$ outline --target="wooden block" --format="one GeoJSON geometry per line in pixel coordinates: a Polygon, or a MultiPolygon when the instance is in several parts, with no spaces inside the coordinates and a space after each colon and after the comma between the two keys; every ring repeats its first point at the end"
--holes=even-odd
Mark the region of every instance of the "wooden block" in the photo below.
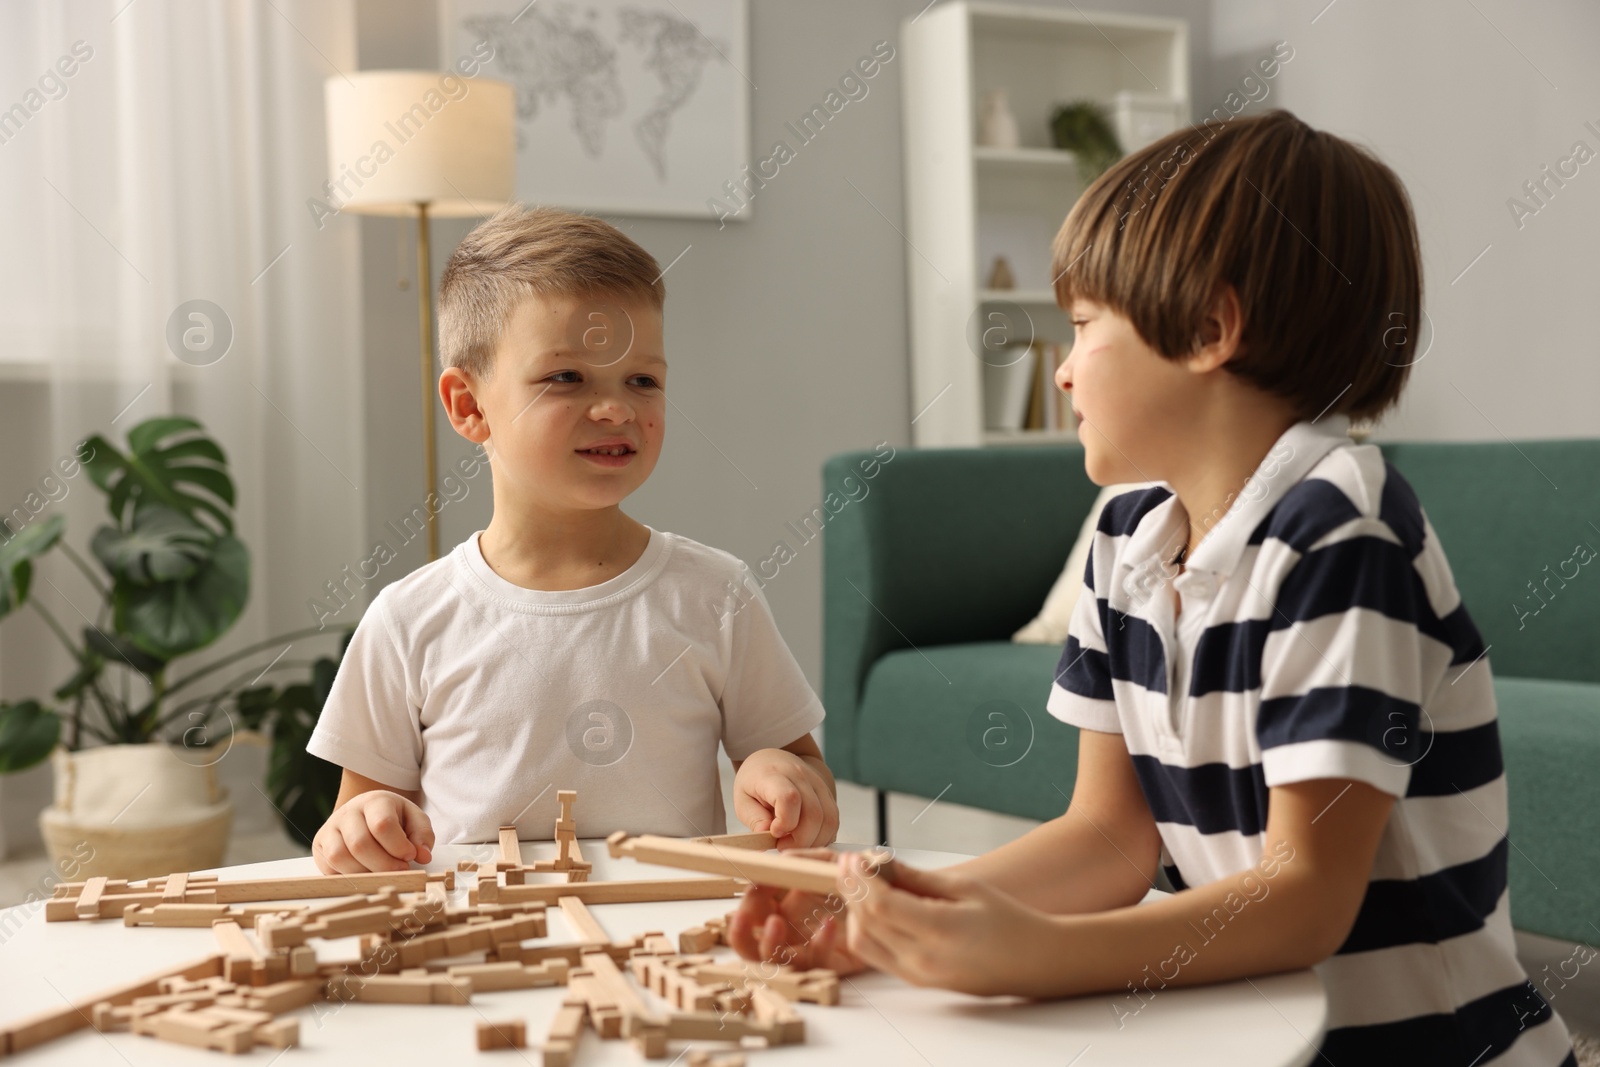
{"type": "Polygon", "coordinates": [[[567,959],[553,958],[532,966],[512,961],[491,963],[451,965],[446,972],[451,976],[471,978],[474,991],[479,992],[546,987],[564,984],[570,967],[567,959]]]}
{"type": "Polygon", "coordinates": [[[273,1019],[273,1014],[263,1011],[234,1006],[223,1006],[213,1004],[207,1008],[207,1015],[231,1022],[246,1024],[253,1028],[271,1023],[273,1019]]]}
{"type": "Polygon", "coordinates": [[[159,928],[202,928],[211,926],[218,919],[228,918],[231,914],[228,904],[162,903],[149,906],[132,905],[123,912],[124,924],[131,926],[153,926],[159,928]]]}
{"type": "Polygon", "coordinates": [[[664,1017],[668,1039],[696,1041],[712,1040],[737,1042],[747,1037],[761,1038],[773,1045],[778,1045],[781,1034],[778,1028],[735,1013],[695,1012],[675,1012],[664,1017]]]}
{"type": "Polygon", "coordinates": [[[622,1035],[623,1014],[618,1004],[616,992],[586,969],[569,973],[568,987],[573,994],[585,1002],[588,1021],[602,1039],[616,1039],[622,1035]]]}
{"type": "Polygon", "coordinates": [[[190,876],[188,872],[177,872],[168,876],[162,888],[162,897],[164,902],[173,903],[180,903],[184,902],[190,876]]]}
{"type": "Polygon", "coordinates": [[[680,932],[679,939],[679,952],[686,955],[706,953],[720,942],[717,932],[705,926],[695,926],[680,932]]]}
{"type": "Polygon", "coordinates": [[[278,1019],[256,1027],[254,1033],[255,1040],[260,1044],[279,1049],[299,1046],[299,1021],[295,1019],[278,1019]]]}
{"type": "Polygon", "coordinates": [[[521,1049],[527,1046],[525,1023],[521,1020],[485,1021],[477,1022],[476,1029],[478,1051],[486,1051],[500,1049],[521,1049]]]}
{"type": "Polygon", "coordinates": [[[499,861],[514,866],[519,866],[523,864],[516,826],[504,826],[499,829],[499,861]]]}
{"type": "MultiPolygon", "coordinates": [[[[608,837],[608,848],[613,857],[629,856],[642,862],[740,877],[756,883],[804,890],[821,894],[834,893],[838,870],[837,864],[831,861],[736,849],[653,835],[630,836],[623,830],[608,837]]],[[[887,857],[869,853],[869,863],[884,863],[887,857]]]]}
{"type": "Polygon", "coordinates": [[[325,979],[313,978],[309,979],[295,979],[249,989],[237,994],[238,1006],[266,1012],[275,1015],[306,1006],[323,998],[327,984],[325,979]]]}
{"type": "Polygon", "coordinates": [[[530,902],[556,903],[562,896],[574,896],[588,904],[631,903],[683,900],[720,899],[741,895],[750,884],[741,878],[688,878],[674,879],[543,884],[489,888],[483,883],[468,896],[471,903],[530,902]]]}
{"type": "Polygon", "coordinates": [[[99,917],[99,904],[104,893],[108,878],[96,876],[88,880],[83,891],[76,900],[74,909],[76,916],[80,919],[94,919],[99,917]]]}
{"type": "Polygon", "coordinates": [[[755,982],[763,983],[793,1001],[804,1001],[827,1005],[839,1004],[838,976],[835,972],[825,969],[798,970],[770,963],[754,964],[744,961],[696,965],[692,970],[694,977],[703,983],[727,982],[736,986],[746,986],[755,982]]]}
{"type": "Polygon", "coordinates": [[[563,896],[558,899],[558,905],[564,917],[573,930],[580,942],[603,944],[609,943],[611,939],[604,929],[595,918],[584,901],[574,896],[563,896]]]}
{"type": "Polygon", "coordinates": [[[381,1003],[434,1004],[468,1004],[472,994],[472,982],[468,978],[443,975],[412,977],[392,975],[346,975],[330,977],[327,986],[327,997],[333,1000],[381,1003]]]}
{"type": "Polygon", "coordinates": [[[586,1007],[582,1001],[574,1002],[568,1001],[559,1009],[550,1024],[544,1049],[543,1064],[547,1067],[572,1067],[573,1060],[587,1014],[586,1007]]]}
{"type": "MultiPolygon", "coordinates": [[[[416,871],[378,872],[225,882],[207,881],[196,887],[199,876],[189,876],[184,903],[235,903],[335,897],[371,892],[389,886],[401,891],[424,891],[429,881],[442,880],[446,889],[453,887],[453,872],[416,871]]],[[[116,917],[122,917],[129,903],[149,906],[174,903],[165,899],[165,879],[150,879],[146,886],[124,892],[111,892],[111,882],[104,883],[93,913],[86,904],[80,916],[81,895],[89,883],[81,884],[78,892],[60,895],[46,901],[46,922],[116,917]]]]}
{"type": "Polygon", "coordinates": [[[747,987],[751,998],[752,1012],[760,1022],[777,1027],[780,1035],[778,1043],[791,1044],[805,1042],[805,1027],[803,1018],[798,1014],[788,1000],[769,987],[758,982],[752,982],[747,987]]]}
{"type": "Polygon", "coordinates": [[[648,1058],[655,1058],[665,1054],[666,1033],[663,1018],[652,1009],[629,982],[608,954],[601,952],[585,952],[582,958],[583,969],[591,973],[594,981],[602,985],[622,1015],[622,1035],[629,1038],[648,1058]]]}
{"type": "Polygon", "coordinates": [[[730,1053],[714,1054],[708,1050],[690,1050],[686,1060],[687,1067],[746,1067],[746,1056],[742,1053],[730,1053]]]}
{"type": "Polygon", "coordinates": [[[768,832],[749,833],[715,835],[688,839],[697,843],[717,845],[724,847],[764,851],[776,849],[776,838],[768,832]]]}
{"type": "Polygon", "coordinates": [[[261,952],[245,933],[237,920],[232,918],[225,918],[213,921],[212,929],[220,950],[227,956],[242,956],[253,960],[261,958],[261,952]]]}
{"type": "Polygon", "coordinates": [[[133,1021],[134,1032],[175,1043],[236,1054],[247,1052],[255,1045],[253,1025],[231,1022],[211,1014],[205,1009],[186,1010],[180,1008],[137,1017],[133,1021]]]}
{"type": "Polygon", "coordinates": [[[525,965],[537,965],[552,959],[561,959],[571,966],[578,966],[585,946],[575,944],[537,945],[533,946],[502,943],[496,947],[496,960],[515,962],[525,965]]]}
{"type": "Polygon", "coordinates": [[[91,1025],[95,1005],[103,1002],[115,1005],[126,1005],[137,997],[159,994],[161,979],[174,976],[196,978],[222,975],[223,956],[213,954],[162,971],[143,979],[114,988],[57,1009],[52,1009],[0,1026],[0,1048],[13,1055],[91,1025]]]}

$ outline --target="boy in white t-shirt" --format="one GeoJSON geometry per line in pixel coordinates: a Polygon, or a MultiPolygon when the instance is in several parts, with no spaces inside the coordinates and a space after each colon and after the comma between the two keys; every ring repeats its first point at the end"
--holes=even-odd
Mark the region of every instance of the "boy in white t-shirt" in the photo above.
{"type": "Polygon", "coordinates": [[[441,398],[455,431],[484,449],[493,474],[494,510],[490,524],[447,555],[388,586],[375,598],[352,638],[307,751],[344,768],[336,809],[314,839],[313,856],[324,873],[398,869],[430,860],[434,841],[493,841],[499,826],[515,824],[524,839],[550,835],[558,789],[580,790],[585,837],[615,830],[698,837],[726,830],[716,763],[719,742],[735,764],[735,815],[751,829],[772,831],[782,848],[830,844],[839,825],[833,780],[811,735],[824,711],[790,653],[747,566],[728,554],[625,516],[619,503],[647,480],[661,452],[666,412],[661,269],[650,253],[602,220],[555,210],[509,207],[474,230],[451,255],[440,288],[441,398]]]}

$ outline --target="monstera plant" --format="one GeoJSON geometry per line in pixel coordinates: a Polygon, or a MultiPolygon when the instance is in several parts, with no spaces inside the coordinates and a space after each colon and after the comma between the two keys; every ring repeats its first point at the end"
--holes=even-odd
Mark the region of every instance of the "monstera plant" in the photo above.
{"type": "Polygon", "coordinates": [[[218,719],[225,716],[235,727],[268,732],[274,739],[268,783],[287,822],[301,839],[319,824],[337,791],[337,768],[314,768],[303,748],[337,668],[338,659],[297,660],[280,654],[264,667],[260,661],[296,641],[323,632],[313,626],[248,646],[180,674],[177,662],[211,645],[229,631],[245,609],[250,587],[250,553],[234,532],[235,487],[223,451],[193,419],[171,416],[150,419],[129,430],[125,453],[97,434],[78,447],[85,471],[106,497],[108,517],[87,542],[97,568],[66,541],[65,518],[55,514],[14,530],[0,519],[0,619],[30,606],[70,653],[72,675],[46,700],[0,701],[0,774],[20,770],[45,760],[58,746],[72,752],[96,742],[106,746],[166,742],[200,750],[216,746],[224,735],[218,719]],[[102,600],[96,619],[74,633],[30,592],[35,560],[54,549],[81,571],[102,600]],[[266,673],[309,668],[311,681],[284,687],[255,685],[266,673]]]}

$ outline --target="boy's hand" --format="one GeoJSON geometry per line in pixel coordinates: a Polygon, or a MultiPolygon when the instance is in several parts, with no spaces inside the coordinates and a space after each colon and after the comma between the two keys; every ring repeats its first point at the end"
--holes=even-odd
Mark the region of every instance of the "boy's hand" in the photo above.
{"type": "MultiPolygon", "coordinates": [[[[754,961],[775,963],[800,969],[825,967],[845,976],[865,969],[865,964],[844,945],[844,900],[836,895],[822,896],[804,891],[757,885],[750,888],[729,920],[728,943],[742,957],[754,961]]],[[[825,849],[797,851],[801,857],[836,860],[837,854],[825,849]]]]}
{"type": "Polygon", "coordinates": [[[800,755],[783,749],[770,748],[757,751],[741,762],[735,774],[734,799],[736,817],[753,831],[772,833],[779,849],[804,848],[827,845],[835,840],[839,824],[839,813],[830,783],[800,755]]]}
{"type": "Polygon", "coordinates": [[[969,875],[944,871],[923,871],[894,861],[869,874],[858,853],[841,856],[840,890],[852,889],[845,936],[845,949],[865,964],[893,974],[914,985],[938,987],[978,995],[1051,996],[1051,967],[1057,967],[1062,934],[1050,916],[969,875]]]}
{"type": "Polygon", "coordinates": [[[430,820],[417,804],[393,792],[379,789],[359,794],[338,807],[314,837],[312,855],[322,874],[405,871],[412,861],[428,863],[435,839],[430,820]]]}

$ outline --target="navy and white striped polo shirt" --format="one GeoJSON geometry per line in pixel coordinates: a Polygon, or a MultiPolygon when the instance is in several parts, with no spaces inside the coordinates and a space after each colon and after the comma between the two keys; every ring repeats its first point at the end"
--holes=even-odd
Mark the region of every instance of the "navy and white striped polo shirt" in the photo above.
{"type": "Polygon", "coordinates": [[[1490,671],[1481,637],[1461,601],[1444,553],[1410,486],[1373,446],[1352,443],[1346,416],[1331,416],[1287,429],[1237,498],[1189,555],[1181,575],[1168,561],[1188,537],[1188,515],[1163,483],[1111,499],[1102,513],[1049,705],[1052,715],[1081,728],[1122,734],[1163,840],[1162,862],[1175,888],[1199,885],[1254,866],[1261,860],[1271,787],[1315,779],[1359,780],[1396,797],[1354,927],[1337,953],[1316,967],[1330,995],[1323,1061],[1341,1067],[1381,1064],[1518,1065],[1545,1067],[1576,1063],[1564,1023],[1534,989],[1515,956],[1507,887],[1507,802],[1490,671]]]}

